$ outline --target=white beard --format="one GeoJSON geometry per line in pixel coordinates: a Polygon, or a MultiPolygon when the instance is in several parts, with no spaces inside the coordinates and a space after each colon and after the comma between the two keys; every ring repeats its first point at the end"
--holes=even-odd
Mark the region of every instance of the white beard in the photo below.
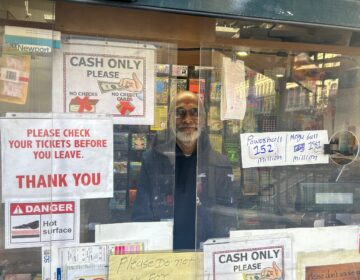
{"type": "Polygon", "coordinates": [[[185,144],[187,143],[191,144],[195,142],[199,137],[200,136],[200,132],[197,130],[191,133],[188,133],[177,130],[176,137],[179,141],[185,144]]]}

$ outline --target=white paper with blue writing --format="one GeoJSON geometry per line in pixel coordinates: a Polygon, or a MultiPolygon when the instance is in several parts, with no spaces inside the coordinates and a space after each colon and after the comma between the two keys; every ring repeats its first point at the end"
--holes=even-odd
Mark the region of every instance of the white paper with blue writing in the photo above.
{"type": "Polygon", "coordinates": [[[313,131],[277,132],[267,133],[250,133],[240,134],[241,144],[242,166],[244,168],[271,166],[301,165],[314,164],[325,164],[329,162],[329,156],[324,153],[324,145],[329,143],[327,130],[315,130],[313,131]]]}
{"type": "Polygon", "coordinates": [[[38,55],[42,55],[51,54],[53,48],[59,49],[61,42],[61,32],[48,29],[43,29],[31,28],[12,26],[4,26],[4,34],[3,38],[5,47],[12,47],[17,49],[21,53],[34,53],[38,55]]]}

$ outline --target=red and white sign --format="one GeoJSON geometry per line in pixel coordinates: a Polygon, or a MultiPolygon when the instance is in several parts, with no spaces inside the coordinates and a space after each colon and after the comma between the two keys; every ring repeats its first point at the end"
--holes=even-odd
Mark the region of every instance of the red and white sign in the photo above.
{"type": "Polygon", "coordinates": [[[55,201],[53,202],[40,202],[6,203],[5,217],[5,237],[6,241],[5,248],[39,247],[50,242],[79,243],[79,226],[80,226],[78,201],[55,201]]]}
{"type": "Polygon", "coordinates": [[[43,203],[14,203],[10,204],[10,212],[12,216],[31,215],[38,214],[42,215],[47,214],[58,214],[75,213],[75,203],[73,202],[45,202],[43,203]]]}
{"type": "Polygon", "coordinates": [[[40,118],[38,114],[28,118],[11,118],[3,119],[1,124],[2,174],[2,202],[19,201],[36,201],[40,199],[47,200],[51,199],[112,197],[113,193],[113,123],[111,118],[100,117],[72,118],[68,116],[56,118],[40,118]]]}

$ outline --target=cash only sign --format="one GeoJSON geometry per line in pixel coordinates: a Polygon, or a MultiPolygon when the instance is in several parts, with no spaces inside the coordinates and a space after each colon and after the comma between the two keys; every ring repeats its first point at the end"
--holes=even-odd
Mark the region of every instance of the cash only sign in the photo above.
{"type": "Polygon", "coordinates": [[[290,238],[280,238],[276,239],[253,240],[245,241],[239,241],[233,240],[226,242],[215,243],[211,242],[204,243],[204,279],[220,280],[233,280],[237,279],[252,280],[278,280],[291,279],[291,243],[290,238]]]}
{"type": "Polygon", "coordinates": [[[55,117],[39,114],[29,114],[25,117],[19,117],[15,116],[1,120],[2,172],[2,198],[3,202],[33,201],[39,199],[62,199],[66,198],[77,199],[105,197],[111,197],[113,192],[113,141],[112,137],[113,123],[111,118],[100,115],[88,116],[59,114],[55,117]]]}
{"type": "Polygon", "coordinates": [[[110,42],[97,40],[68,39],[62,42],[62,47],[54,52],[53,71],[53,112],[113,114],[115,123],[120,124],[153,125],[154,121],[154,74],[155,46],[149,45],[120,42],[110,42]]]}

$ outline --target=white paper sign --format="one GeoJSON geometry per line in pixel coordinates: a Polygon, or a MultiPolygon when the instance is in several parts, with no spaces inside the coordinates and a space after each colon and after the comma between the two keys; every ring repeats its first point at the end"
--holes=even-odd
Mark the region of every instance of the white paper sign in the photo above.
{"type": "Polygon", "coordinates": [[[240,134],[241,139],[242,159],[242,164],[243,168],[267,166],[303,165],[308,164],[312,164],[329,163],[329,156],[324,153],[324,145],[328,143],[328,135],[326,130],[321,130],[319,131],[306,131],[284,132],[262,133],[250,133],[240,134]]]}
{"type": "Polygon", "coordinates": [[[221,120],[241,120],[245,117],[247,97],[245,83],[245,71],[244,62],[239,60],[232,61],[229,57],[223,57],[222,83],[223,83],[222,89],[221,100],[221,120]]]}
{"type": "Polygon", "coordinates": [[[1,120],[2,184],[2,196],[3,202],[14,201],[36,201],[40,199],[87,198],[112,197],[113,193],[113,123],[111,118],[72,118],[66,116],[62,118],[18,118],[10,118],[1,120]]]}
{"type": "Polygon", "coordinates": [[[235,241],[224,243],[208,243],[204,244],[204,279],[221,280],[233,280],[237,279],[254,280],[261,279],[286,280],[291,279],[290,269],[292,264],[291,259],[291,239],[283,238],[278,239],[273,239],[237,242],[235,241]]]}
{"type": "Polygon", "coordinates": [[[330,250],[351,250],[357,248],[358,237],[357,239],[359,228],[360,227],[352,225],[350,226],[318,227],[319,228],[296,228],[276,229],[254,230],[246,230],[230,231],[230,238],[233,239],[245,240],[259,238],[264,238],[264,236],[282,237],[287,236],[291,236],[293,253],[294,257],[298,252],[310,252],[330,250]]]}
{"type": "Polygon", "coordinates": [[[79,205],[78,201],[44,201],[42,202],[6,203],[5,214],[5,248],[39,247],[50,242],[75,243],[79,243],[79,228],[80,224],[79,213],[79,205]]]}
{"type": "MultiPolygon", "coordinates": [[[[56,266],[52,266],[53,262],[51,256],[51,247],[49,246],[43,246],[42,249],[42,280],[50,280],[53,267],[56,269],[56,266]]],[[[56,273],[55,274],[56,276],[56,273]]]]}
{"type": "Polygon", "coordinates": [[[155,54],[154,47],[150,45],[100,41],[84,40],[77,40],[73,39],[62,43],[61,49],[55,51],[53,62],[53,112],[102,113],[111,114],[115,117],[114,122],[120,124],[131,124],[152,125],[154,121],[154,59],[155,54]]]}
{"type": "Polygon", "coordinates": [[[74,245],[63,245],[60,247],[55,246],[49,247],[43,247],[42,254],[43,280],[51,280],[65,279],[69,280],[78,279],[90,279],[94,280],[107,279],[108,267],[108,261],[109,255],[116,255],[134,253],[140,253],[147,249],[147,243],[143,241],[134,241],[128,242],[106,243],[101,244],[91,243],[85,243],[74,245]]]}
{"type": "MultiPolygon", "coordinates": [[[[304,253],[336,250],[340,251],[347,250],[353,250],[358,247],[358,237],[359,227],[352,225],[350,226],[335,226],[329,227],[307,228],[295,228],[275,229],[253,230],[244,230],[230,231],[230,239],[238,240],[263,239],[268,237],[274,238],[291,237],[292,243],[293,264],[296,266],[298,262],[297,257],[300,252],[306,252],[304,253]]],[[[295,271],[291,272],[295,280],[295,271]]]]}
{"type": "Polygon", "coordinates": [[[147,244],[147,250],[151,251],[158,250],[172,250],[173,236],[173,221],[162,221],[158,222],[137,222],[127,223],[105,224],[95,225],[95,240],[97,243],[102,242],[121,242],[137,240],[146,240],[147,244]]]}

